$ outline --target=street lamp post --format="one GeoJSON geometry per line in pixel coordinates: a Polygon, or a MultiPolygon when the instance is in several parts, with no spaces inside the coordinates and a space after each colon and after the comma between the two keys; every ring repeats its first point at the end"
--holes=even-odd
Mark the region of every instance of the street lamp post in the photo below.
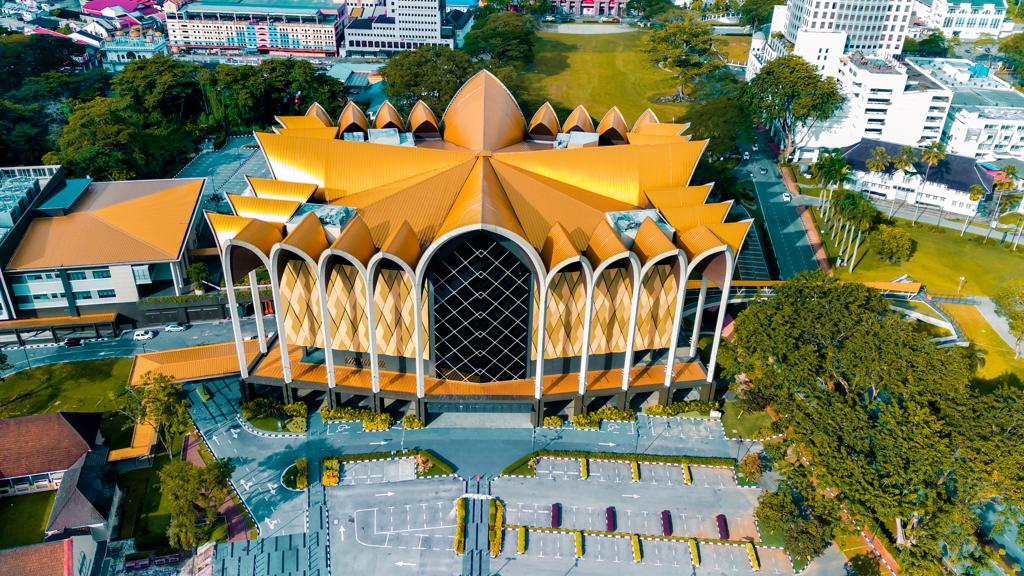
{"type": "Polygon", "coordinates": [[[965,277],[966,276],[962,275],[959,278],[959,282],[957,292],[957,297],[959,297],[961,293],[965,281],[965,277]]]}

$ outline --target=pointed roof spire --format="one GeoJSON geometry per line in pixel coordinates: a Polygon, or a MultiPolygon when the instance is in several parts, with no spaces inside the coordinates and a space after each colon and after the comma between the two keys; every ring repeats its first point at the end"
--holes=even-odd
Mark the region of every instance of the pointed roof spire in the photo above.
{"type": "Polygon", "coordinates": [[[515,211],[491,164],[489,156],[479,156],[475,163],[444,221],[438,231],[437,236],[441,236],[454,230],[469,226],[488,225],[503,228],[524,238],[526,237],[515,211]]]}
{"type": "Polygon", "coordinates": [[[504,84],[488,70],[482,70],[464,83],[446,108],[442,121],[445,140],[473,151],[495,151],[523,141],[526,130],[526,122],[517,102],[504,84]]]}
{"type": "Polygon", "coordinates": [[[332,126],[332,122],[330,117],[326,110],[317,102],[310,105],[305,114],[305,116],[314,116],[320,120],[326,126],[332,126]]]}
{"type": "Polygon", "coordinates": [[[595,131],[592,119],[586,108],[582,105],[578,105],[570,114],[563,125],[562,132],[567,133],[576,131],[591,132],[595,131]]]}
{"type": "Polygon", "coordinates": [[[625,120],[619,109],[614,105],[603,117],[597,129],[601,144],[625,144],[627,140],[627,128],[625,120]]]}
{"type": "Polygon", "coordinates": [[[559,223],[555,222],[550,231],[544,243],[541,252],[541,256],[548,271],[553,269],[559,264],[567,260],[578,257],[580,253],[576,248],[569,234],[563,226],[559,223]]]}
{"type": "Polygon", "coordinates": [[[660,123],[660,121],[655,113],[649,108],[641,114],[635,122],[632,128],[631,132],[637,132],[639,128],[647,124],[653,124],[660,123]]]}
{"type": "Polygon", "coordinates": [[[423,100],[418,100],[410,112],[408,123],[408,128],[415,135],[436,136],[440,134],[439,124],[433,112],[423,100]]]}
{"type": "Polygon", "coordinates": [[[360,132],[366,132],[369,125],[366,116],[360,107],[350,100],[343,109],[338,120],[338,126],[341,133],[360,132]]]}
{"type": "Polygon", "coordinates": [[[380,106],[374,118],[373,124],[373,128],[381,129],[386,128],[395,128],[400,132],[405,132],[404,124],[398,112],[390,102],[386,100],[380,106]]]}
{"type": "Polygon", "coordinates": [[[395,228],[382,245],[381,251],[391,255],[406,263],[411,268],[415,268],[421,256],[421,248],[415,232],[406,220],[403,220],[399,226],[395,228]]]}
{"type": "Polygon", "coordinates": [[[535,140],[549,141],[554,140],[555,136],[559,133],[559,121],[556,113],[550,102],[545,102],[535,113],[530,122],[528,133],[531,138],[535,140]]]}

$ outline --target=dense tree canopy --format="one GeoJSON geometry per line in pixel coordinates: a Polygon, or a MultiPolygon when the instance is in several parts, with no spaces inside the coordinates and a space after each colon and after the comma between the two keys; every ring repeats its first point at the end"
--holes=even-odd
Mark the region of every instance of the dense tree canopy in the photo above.
{"type": "Polygon", "coordinates": [[[742,24],[746,25],[759,26],[770,22],[775,6],[784,4],[785,0],[745,0],[739,5],[738,10],[742,24]]]}
{"type": "Polygon", "coordinates": [[[879,526],[892,542],[904,575],[929,575],[949,572],[952,565],[978,563],[976,505],[997,500],[1018,507],[1024,504],[1024,451],[1013,449],[1020,437],[1020,418],[1024,411],[1024,392],[1006,385],[984,394],[971,386],[973,368],[970,357],[962,348],[938,349],[909,323],[889,312],[881,296],[864,286],[810,274],[780,285],[776,297],[752,303],[735,321],[735,341],[723,350],[723,364],[730,373],[739,375],[738,392],[750,403],[772,406],[788,430],[787,440],[800,455],[802,464],[782,473],[795,486],[801,474],[809,475],[820,494],[834,494],[849,515],[863,523],[879,526]]]}
{"type": "Polygon", "coordinates": [[[439,46],[424,46],[415,50],[402,52],[392,56],[380,71],[387,84],[387,93],[392,103],[404,112],[410,110],[417,100],[423,99],[439,117],[460,86],[477,70],[468,53],[439,46]]]}
{"type": "Polygon", "coordinates": [[[949,47],[946,40],[941,31],[935,30],[919,40],[908,37],[904,40],[903,53],[909,55],[932,57],[945,57],[949,55],[949,47]]]}
{"type": "Polygon", "coordinates": [[[203,467],[198,467],[185,460],[173,459],[162,467],[159,474],[161,491],[171,496],[171,521],[167,529],[168,540],[171,545],[182,549],[191,550],[209,539],[219,506],[226,500],[230,492],[229,479],[234,466],[227,460],[217,460],[203,467]]]}
{"type": "Polygon", "coordinates": [[[509,11],[493,12],[487,11],[478,16],[472,28],[466,37],[463,49],[472,57],[486,59],[489,67],[514,66],[525,66],[533,63],[536,38],[536,20],[531,16],[509,11]]]}
{"type": "Polygon", "coordinates": [[[816,123],[828,120],[843,104],[844,98],[835,79],[822,77],[815,67],[799,56],[787,55],[771,60],[747,86],[745,93],[745,100],[751,117],[760,124],[766,126],[777,126],[781,131],[784,140],[782,158],[788,159],[798,144],[797,137],[801,130],[810,130],[816,123]]]}
{"type": "Polygon", "coordinates": [[[688,10],[683,17],[669,21],[661,28],[652,30],[644,39],[643,49],[655,64],[675,69],[684,92],[692,90],[694,82],[714,72],[722,67],[723,63],[717,56],[719,40],[714,36],[711,24],[701,21],[697,13],[688,10]]]}
{"type": "Polygon", "coordinates": [[[749,142],[752,124],[742,97],[743,83],[733,74],[723,69],[706,80],[699,83],[691,102],[681,119],[691,124],[688,132],[696,138],[709,140],[705,154],[713,158],[723,156],[735,150],[739,142],[749,142]]]}
{"type": "Polygon", "coordinates": [[[1024,68],[1024,33],[1018,33],[1002,38],[999,42],[999,52],[1007,64],[1014,69],[1016,74],[1019,79],[1024,68]]]}

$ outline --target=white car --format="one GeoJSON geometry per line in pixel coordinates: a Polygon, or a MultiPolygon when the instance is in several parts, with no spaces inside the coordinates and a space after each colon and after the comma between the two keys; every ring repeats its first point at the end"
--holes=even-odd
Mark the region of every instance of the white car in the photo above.
{"type": "Polygon", "coordinates": [[[188,328],[184,325],[179,323],[171,323],[164,327],[164,332],[183,332],[188,328]]]}
{"type": "Polygon", "coordinates": [[[786,202],[790,202],[792,201],[792,197],[791,193],[785,191],[782,195],[783,200],[786,202]]]}
{"type": "Polygon", "coordinates": [[[136,330],[133,335],[133,341],[140,341],[153,339],[155,337],[155,333],[151,331],[147,330],[136,330]]]}
{"type": "Polygon", "coordinates": [[[749,160],[750,158],[750,153],[745,151],[742,156],[743,158],[743,160],[749,160]]]}
{"type": "Polygon", "coordinates": [[[758,144],[754,143],[752,146],[752,150],[756,152],[757,151],[759,150],[758,144]]]}

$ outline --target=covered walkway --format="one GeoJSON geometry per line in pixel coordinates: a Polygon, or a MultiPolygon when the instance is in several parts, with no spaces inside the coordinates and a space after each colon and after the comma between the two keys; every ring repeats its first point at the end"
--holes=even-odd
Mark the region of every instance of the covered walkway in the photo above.
{"type": "MultiPolygon", "coordinates": [[[[136,355],[128,381],[133,385],[140,385],[145,374],[149,372],[157,372],[165,374],[180,382],[184,382],[236,374],[240,371],[234,342],[228,342],[140,354],[136,355]]],[[[251,367],[259,355],[259,344],[257,340],[247,340],[243,343],[247,361],[251,367]]]]}

